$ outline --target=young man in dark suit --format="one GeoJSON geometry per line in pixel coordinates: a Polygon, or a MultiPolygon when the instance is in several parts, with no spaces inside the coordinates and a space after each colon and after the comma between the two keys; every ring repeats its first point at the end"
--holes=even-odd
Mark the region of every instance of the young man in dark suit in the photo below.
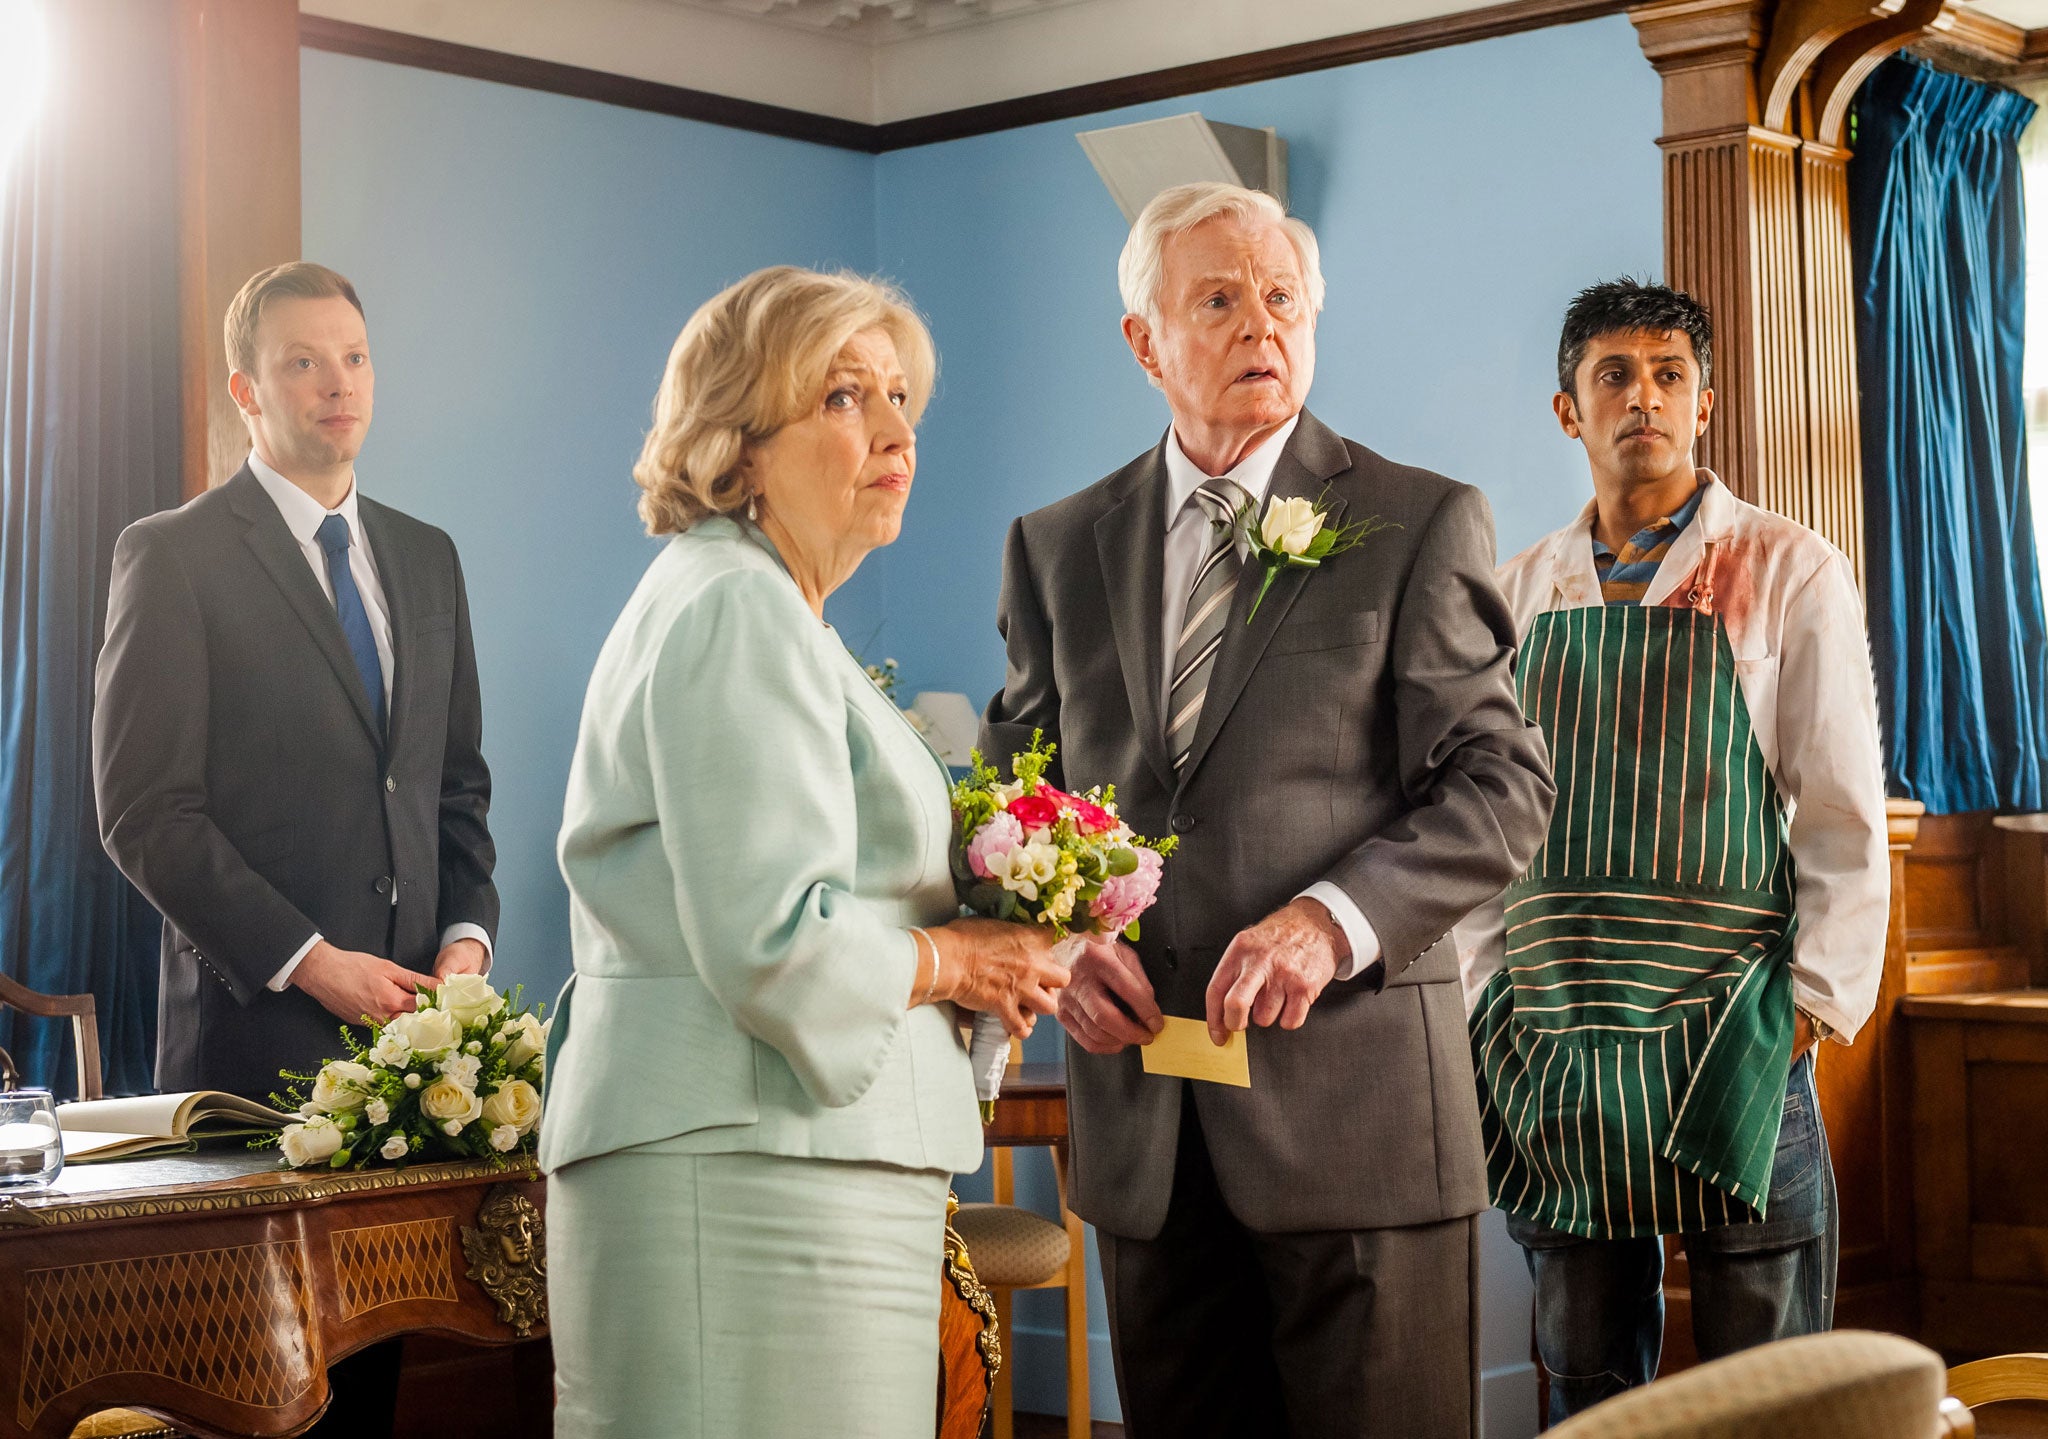
{"type": "MultiPolygon", "coordinates": [[[[164,1090],[210,1088],[261,1096],[276,1089],[280,1070],[309,1072],[338,1051],[337,1027],[411,1010],[417,988],[488,968],[498,912],[475,660],[460,562],[447,534],[358,494],[354,464],[371,421],[374,380],[361,304],[347,279],[319,265],[293,262],[252,276],[231,304],[224,324],[232,393],[250,431],[251,455],[232,479],[181,507],[134,523],[117,542],[93,728],[99,823],[108,853],[163,915],[157,1081],[164,1090]]],[[[312,1434],[363,1439],[391,1431],[401,1351],[384,1343],[342,1361],[330,1375],[331,1402],[312,1434]]]]}
{"type": "Polygon", "coordinates": [[[338,1050],[337,1020],[355,1024],[412,1009],[416,987],[487,967],[498,914],[476,670],[462,572],[448,535],[357,493],[355,463],[371,420],[374,380],[362,308],[349,281],[320,265],[294,262],[256,274],[231,303],[225,324],[231,391],[250,430],[251,455],[231,479],[179,508],[130,525],[116,549],[93,732],[101,836],[118,865],[164,916],[157,1080],[166,1091],[208,1087],[262,1096],[277,1087],[279,1069],[310,1070],[338,1050]]]}

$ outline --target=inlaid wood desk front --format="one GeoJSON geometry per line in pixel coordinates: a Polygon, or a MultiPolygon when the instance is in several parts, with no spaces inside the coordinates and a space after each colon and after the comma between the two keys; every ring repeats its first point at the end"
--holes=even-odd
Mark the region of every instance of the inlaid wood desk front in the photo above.
{"type": "Polygon", "coordinates": [[[62,1439],[85,1414],[114,1406],[143,1409],[204,1433],[287,1437],[308,1427],[328,1402],[326,1367],[344,1355],[399,1334],[433,1331],[479,1343],[502,1344],[546,1333],[543,1187],[530,1167],[496,1170],[477,1164],[438,1164],[363,1173],[286,1173],[273,1154],[229,1150],[68,1168],[51,1191],[0,1200],[0,1439],[62,1439]]]}

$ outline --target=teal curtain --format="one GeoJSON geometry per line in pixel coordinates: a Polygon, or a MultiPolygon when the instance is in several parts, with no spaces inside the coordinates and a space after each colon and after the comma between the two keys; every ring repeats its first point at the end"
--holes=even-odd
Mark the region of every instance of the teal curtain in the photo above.
{"type": "MultiPolygon", "coordinates": [[[[0,623],[0,971],[38,991],[95,994],[108,1093],[149,1091],[154,1054],[158,919],[105,855],[97,833],[89,742],[94,662],[101,641],[114,540],[131,520],[178,503],[180,460],[174,6],[151,0],[45,0],[54,63],[44,108],[23,143],[0,159],[0,623]]],[[[0,1013],[0,1038],[30,1082],[70,1094],[76,1084],[68,1022],[32,1020],[0,1013]]]]}
{"type": "Polygon", "coordinates": [[[1857,307],[1870,625],[1892,792],[1924,802],[1932,813],[2043,808],[2043,764],[2048,761],[2048,645],[2028,481],[2023,391],[2025,218],[2017,140],[2036,106],[2018,93],[1900,59],[1882,65],[1859,95],[1849,184],[1857,307]]]}

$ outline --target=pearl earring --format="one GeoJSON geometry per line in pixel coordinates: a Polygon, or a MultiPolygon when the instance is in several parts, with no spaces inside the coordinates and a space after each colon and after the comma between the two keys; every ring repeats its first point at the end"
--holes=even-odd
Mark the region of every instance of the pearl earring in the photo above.
{"type": "Polygon", "coordinates": [[[746,514],[750,522],[758,522],[758,513],[757,498],[755,494],[750,493],[747,500],[746,514]]]}

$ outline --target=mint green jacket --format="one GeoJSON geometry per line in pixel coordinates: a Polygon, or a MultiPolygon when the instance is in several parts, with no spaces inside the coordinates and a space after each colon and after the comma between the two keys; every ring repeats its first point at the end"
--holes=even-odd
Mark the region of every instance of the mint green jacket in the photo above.
{"type": "Polygon", "coordinates": [[[980,1165],[981,1139],[970,1071],[951,1005],[907,1009],[918,961],[908,926],[940,924],[957,912],[948,864],[951,824],[945,767],[816,615],[758,530],[720,517],[671,539],[647,571],[604,644],[587,692],[557,855],[570,892],[574,973],[556,1006],[539,1151],[544,1170],[638,1145],[696,1153],[747,1151],[964,1172],[980,1165]]]}

